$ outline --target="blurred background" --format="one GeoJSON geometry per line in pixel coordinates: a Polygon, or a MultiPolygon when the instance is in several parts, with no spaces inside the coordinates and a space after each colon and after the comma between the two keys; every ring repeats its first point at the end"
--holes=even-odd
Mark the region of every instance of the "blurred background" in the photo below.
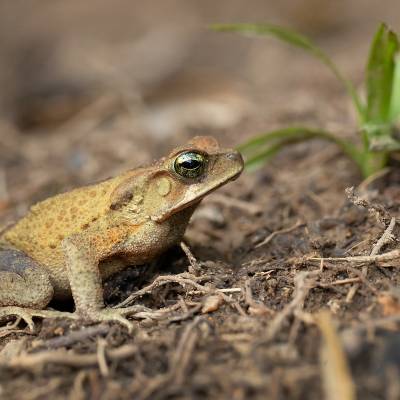
{"type": "Polygon", "coordinates": [[[400,3],[396,0],[350,0],[217,1],[168,0],[160,1],[105,0],[67,1],[3,0],[0,4],[0,195],[3,207],[33,201],[68,187],[107,177],[127,168],[147,162],[195,134],[214,134],[225,144],[233,146],[251,135],[290,123],[304,123],[347,131],[354,122],[343,89],[323,66],[303,53],[272,39],[247,38],[232,34],[211,32],[207,26],[217,22],[269,22],[293,28],[309,36],[333,58],[347,76],[360,84],[371,38],[379,22],[384,21],[400,31],[400,3]]]}

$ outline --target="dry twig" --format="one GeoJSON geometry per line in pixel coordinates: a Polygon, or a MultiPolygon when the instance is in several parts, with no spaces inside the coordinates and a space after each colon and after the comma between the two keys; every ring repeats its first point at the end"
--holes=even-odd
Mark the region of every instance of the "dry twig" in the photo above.
{"type": "Polygon", "coordinates": [[[188,269],[190,274],[197,275],[201,268],[197,260],[192,253],[189,247],[182,241],[180,244],[180,246],[188,259],[189,263],[189,267],[188,269]]]}
{"type": "Polygon", "coordinates": [[[203,319],[200,317],[196,317],[193,322],[186,326],[181,338],[179,342],[176,350],[173,354],[173,356],[171,368],[173,372],[173,378],[174,384],[179,385],[183,383],[186,371],[188,367],[190,360],[192,354],[196,343],[199,337],[199,330],[198,332],[197,327],[203,319]]]}
{"type": "Polygon", "coordinates": [[[354,187],[344,189],[350,201],[355,205],[359,207],[364,208],[372,215],[376,217],[377,220],[385,225],[387,225],[391,219],[389,212],[381,205],[372,203],[368,200],[360,197],[356,195],[354,187]]]}
{"type": "Polygon", "coordinates": [[[396,223],[396,218],[392,217],[388,226],[382,235],[373,248],[370,254],[372,256],[376,255],[379,253],[383,246],[390,243],[394,241],[395,237],[394,237],[393,233],[392,233],[396,223]]]}
{"type": "Polygon", "coordinates": [[[275,231],[273,232],[269,235],[261,242],[256,245],[255,248],[257,248],[265,245],[272,241],[275,237],[281,234],[289,233],[298,228],[305,225],[303,222],[299,221],[297,221],[293,226],[275,231]]]}
{"type": "Polygon", "coordinates": [[[370,264],[374,263],[381,267],[400,267],[400,249],[396,249],[389,252],[378,255],[359,256],[339,257],[329,257],[325,258],[317,257],[311,257],[307,260],[314,261],[319,261],[324,260],[324,262],[347,262],[361,265],[364,264],[370,264]]]}
{"type": "Polygon", "coordinates": [[[155,377],[143,383],[142,388],[134,397],[143,400],[151,398],[157,391],[162,390],[167,386],[181,385],[184,381],[186,372],[197,341],[199,337],[199,332],[197,328],[200,323],[203,319],[201,317],[197,317],[193,322],[186,327],[183,333],[176,349],[172,355],[170,362],[170,367],[167,373],[155,377]]]}
{"type": "Polygon", "coordinates": [[[68,396],[69,400],[84,400],[86,397],[83,385],[85,380],[86,379],[88,375],[88,371],[86,370],[83,370],[79,371],[74,380],[73,386],[68,396]]]}
{"type": "Polygon", "coordinates": [[[358,277],[354,278],[350,278],[338,280],[335,281],[330,283],[326,283],[318,282],[318,286],[323,287],[328,287],[340,285],[344,285],[346,284],[359,282],[362,280],[358,277]]]}
{"type": "Polygon", "coordinates": [[[326,311],[321,311],[316,317],[316,321],[321,331],[323,338],[323,342],[320,355],[321,359],[322,378],[324,383],[325,399],[332,400],[355,400],[355,388],[348,365],[343,348],[333,323],[330,313],[326,311]]]}
{"type": "MultiPolygon", "coordinates": [[[[152,283],[145,287],[133,293],[126,299],[117,305],[117,307],[124,307],[129,305],[133,302],[138,298],[148,293],[151,293],[154,289],[167,284],[172,283],[177,283],[183,286],[192,286],[197,290],[202,293],[209,294],[220,294],[226,302],[230,303],[233,301],[231,298],[224,294],[223,289],[216,289],[202,285],[197,282],[198,281],[205,279],[205,276],[201,276],[197,277],[191,274],[187,273],[181,273],[183,274],[172,275],[168,275],[158,276],[152,283]]],[[[138,313],[134,316],[141,315],[141,313],[138,313]]]]}
{"type": "Polygon", "coordinates": [[[294,279],[295,283],[295,291],[294,296],[291,302],[285,306],[283,310],[275,316],[268,327],[266,335],[266,340],[269,341],[273,339],[276,334],[281,328],[286,319],[292,314],[296,312],[298,315],[302,314],[295,311],[301,311],[305,300],[309,292],[315,285],[315,278],[320,274],[320,270],[308,272],[304,271],[297,274],[294,279]]]}
{"type": "MultiPolygon", "coordinates": [[[[380,238],[370,252],[370,256],[374,256],[378,254],[383,246],[393,241],[394,239],[392,232],[395,226],[396,220],[394,217],[392,217],[389,224],[383,233],[380,238]]],[[[355,283],[349,291],[346,297],[346,303],[350,303],[355,295],[360,285],[355,283]]],[[[364,265],[362,269],[362,277],[366,280],[368,273],[368,265],[364,265]]]]}
{"type": "MultiPolygon", "coordinates": [[[[54,364],[65,365],[75,367],[84,367],[96,365],[98,362],[98,354],[77,354],[64,350],[51,350],[32,354],[24,354],[16,357],[6,362],[0,363],[0,367],[23,369],[31,370],[40,369],[49,364],[54,364]]],[[[129,358],[137,352],[137,345],[127,344],[117,348],[106,350],[106,354],[107,358],[114,361],[129,358]]]]}
{"type": "Polygon", "coordinates": [[[42,340],[34,342],[33,345],[36,349],[46,348],[49,349],[54,349],[62,347],[68,347],[74,344],[74,343],[83,341],[88,338],[93,338],[93,337],[106,335],[110,330],[109,325],[100,324],[95,326],[85,327],[79,330],[75,331],[71,331],[64,335],[59,337],[52,338],[48,340],[44,341],[42,340]]]}
{"type": "Polygon", "coordinates": [[[99,338],[97,342],[97,359],[100,372],[103,377],[107,377],[109,374],[109,369],[107,363],[106,357],[106,353],[107,341],[102,338],[99,338]]]}
{"type": "Polygon", "coordinates": [[[181,304],[178,302],[168,307],[161,308],[161,309],[145,311],[136,313],[134,317],[138,319],[162,320],[166,319],[172,313],[181,308],[181,304]]]}
{"type": "MultiPolygon", "coordinates": [[[[398,250],[396,250],[380,255],[378,255],[383,246],[393,241],[394,237],[392,233],[395,226],[396,220],[395,218],[390,216],[389,212],[382,206],[377,204],[373,204],[368,200],[360,197],[356,195],[353,187],[346,189],[346,193],[351,202],[357,206],[368,209],[369,213],[375,216],[378,221],[386,225],[386,229],[371,251],[369,256],[358,256],[335,258],[325,258],[324,261],[342,261],[363,264],[362,273],[362,277],[365,281],[368,274],[368,265],[374,263],[380,266],[395,266],[391,262],[399,258],[400,254],[398,250]],[[386,261],[390,263],[389,265],[385,265],[386,261]]],[[[350,304],[360,286],[359,283],[355,283],[349,290],[346,297],[346,302],[350,304]]],[[[317,260],[317,258],[312,258],[313,260],[317,260]]]]}

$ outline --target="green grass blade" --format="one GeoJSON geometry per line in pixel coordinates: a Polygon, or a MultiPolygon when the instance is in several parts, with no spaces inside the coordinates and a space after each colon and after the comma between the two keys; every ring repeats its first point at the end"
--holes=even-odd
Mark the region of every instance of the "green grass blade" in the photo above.
{"type": "MultiPolygon", "coordinates": [[[[376,33],[371,46],[367,68],[367,106],[366,115],[368,123],[385,123],[389,122],[392,112],[394,112],[391,100],[395,75],[395,58],[396,54],[399,50],[399,42],[396,34],[389,29],[385,24],[381,24],[376,33]]],[[[375,131],[379,134],[379,130],[375,131]]]]}
{"type": "Polygon", "coordinates": [[[257,152],[257,154],[253,155],[245,160],[245,166],[247,170],[254,170],[260,167],[264,164],[271,158],[274,156],[285,147],[289,144],[291,144],[286,141],[282,141],[264,149],[264,150],[257,152]]]}
{"type": "Polygon", "coordinates": [[[284,129],[280,131],[273,131],[273,135],[267,134],[259,136],[255,139],[246,143],[245,146],[239,146],[238,150],[242,151],[245,158],[245,162],[246,168],[252,170],[259,167],[266,162],[284,148],[289,145],[310,140],[315,138],[319,138],[331,141],[339,145],[339,146],[362,170],[363,155],[352,144],[337,138],[334,136],[324,131],[311,130],[307,129],[307,131],[297,131],[297,134],[293,134],[295,131],[284,132],[288,135],[283,134],[282,131],[288,131],[284,129]],[[251,146],[246,145],[252,142],[251,146]],[[278,139],[276,134],[280,134],[278,139]],[[253,146],[256,142],[258,146],[253,146]],[[263,137],[265,140],[261,141],[263,137]]]}
{"type": "Polygon", "coordinates": [[[252,138],[238,146],[237,149],[242,152],[245,152],[250,150],[259,148],[259,147],[277,140],[293,138],[301,138],[306,139],[309,137],[315,137],[316,133],[314,132],[322,132],[319,130],[314,130],[310,128],[298,126],[293,126],[272,131],[258,135],[252,137],[252,138]]]}
{"type": "Polygon", "coordinates": [[[400,52],[395,58],[395,62],[393,82],[390,109],[390,120],[393,122],[400,120],[400,52]]]}
{"type": "MultiPolygon", "coordinates": [[[[326,131],[321,138],[331,140],[335,143],[340,145],[341,149],[356,163],[365,178],[381,170],[386,165],[388,157],[388,152],[364,152],[356,148],[351,144],[344,141],[337,142],[339,140],[331,135],[326,136],[326,131]]],[[[248,147],[247,150],[247,154],[245,154],[245,164],[246,170],[251,171],[260,167],[268,161],[280,151],[289,145],[313,139],[312,135],[307,137],[299,135],[296,139],[296,137],[281,138],[280,140],[267,141],[268,145],[260,148],[260,146],[252,148],[254,152],[250,152],[248,147]]]]}
{"type": "Polygon", "coordinates": [[[345,140],[341,139],[326,131],[319,129],[315,129],[304,127],[288,127],[255,136],[246,142],[238,146],[237,149],[243,153],[245,157],[251,157],[261,149],[267,146],[275,145],[277,143],[282,143],[285,141],[291,143],[317,138],[327,140],[333,142],[339,146],[345,154],[352,158],[355,162],[360,163],[361,161],[361,157],[360,152],[356,146],[345,140]]]}
{"type": "Polygon", "coordinates": [[[338,80],[342,82],[351,98],[358,113],[359,118],[362,122],[364,119],[364,108],[356,91],[352,83],[344,77],[337,67],[327,55],[320,48],[315,45],[305,36],[301,35],[294,31],[289,29],[270,24],[251,24],[240,23],[236,24],[215,24],[211,26],[212,30],[223,32],[236,32],[244,34],[261,36],[270,35],[281,40],[304,50],[318,59],[331,70],[338,80]]]}

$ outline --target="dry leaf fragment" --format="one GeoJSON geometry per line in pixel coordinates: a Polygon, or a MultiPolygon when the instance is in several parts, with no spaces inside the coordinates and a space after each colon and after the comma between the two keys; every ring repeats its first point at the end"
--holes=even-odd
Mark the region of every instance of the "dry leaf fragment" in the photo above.
{"type": "Polygon", "coordinates": [[[377,300],[378,302],[382,307],[382,311],[384,316],[388,316],[399,315],[400,313],[400,304],[398,300],[398,299],[387,293],[378,296],[377,300]]]}
{"type": "Polygon", "coordinates": [[[218,295],[212,295],[205,298],[201,311],[203,314],[213,312],[219,309],[219,308],[223,303],[224,302],[222,297],[218,295]]]}

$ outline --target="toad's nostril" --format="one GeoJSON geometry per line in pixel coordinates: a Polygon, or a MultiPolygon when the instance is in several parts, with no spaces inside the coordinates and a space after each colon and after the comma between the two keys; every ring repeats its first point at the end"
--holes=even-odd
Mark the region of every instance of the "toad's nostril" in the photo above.
{"type": "Polygon", "coordinates": [[[230,161],[239,162],[243,162],[243,161],[242,157],[240,153],[236,151],[232,151],[234,152],[228,153],[226,155],[226,159],[227,157],[230,161]]]}

